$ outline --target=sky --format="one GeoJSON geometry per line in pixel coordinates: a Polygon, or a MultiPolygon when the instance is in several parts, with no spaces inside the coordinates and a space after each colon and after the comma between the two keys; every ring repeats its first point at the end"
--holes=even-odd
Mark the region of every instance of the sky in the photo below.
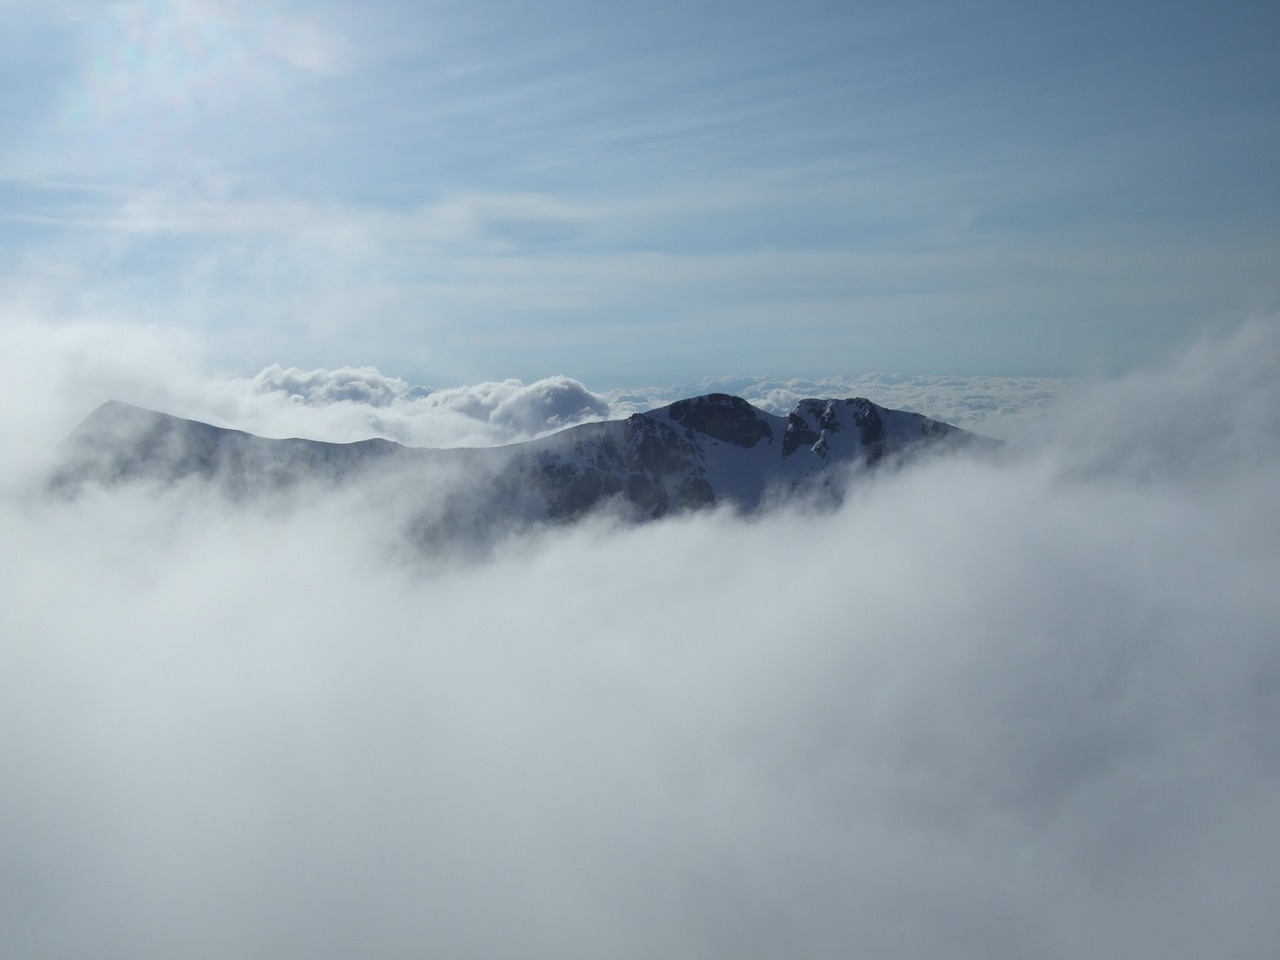
{"type": "Polygon", "coordinates": [[[274,364],[310,370],[365,367],[433,388],[569,375],[599,391],[735,376],[821,379],[884,372],[916,375],[1074,377],[1119,373],[1276,307],[1280,216],[1280,20],[1271,4],[1107,3],[659,3],[241,2],[231,0],[0,2],[0,299],[9,322],[134,324],[191,335],[216,373],[250,377],[274,364]]]}

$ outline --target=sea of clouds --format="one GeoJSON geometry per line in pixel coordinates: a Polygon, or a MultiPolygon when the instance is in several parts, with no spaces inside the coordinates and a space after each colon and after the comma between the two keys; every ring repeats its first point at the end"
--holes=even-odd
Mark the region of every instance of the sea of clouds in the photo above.
{"type": "Polygon", "coordinates": [[[718,391],[735,394],[772,413],[786,416],[801,399],[863,396],[889,408],[910,410],[1006,440],[1034,430],[1047,413],[1081,386],[1073,381],[1038,378],[913,376],[876,374],[814,380],[762,377],[715,377],[689,384],[594,390],[569,376],[554,375],[527,384],[516,379],[443,387],[415,384],[368,366],[310,370],[274,364],[252,376],[216,375],[205,368],[203,344],[188,334],[151,327],[83,323],[54,327],[11,320],[0,333],[0,348],[24,361],[11,367],[6,390],[25,404],[22,421],[0,426],[14,446],[35,452],[50,434],[62,436],[99,404],[110,399],[271,437],[303,437],[341,443],[381,436],[414,447],[492,446],[522,441],[586,421],[624,417],[692,396],[718,391]]]}
{"type": "MultiPolygon", "coordinates": [[[[747,522],[719,512],[628,528],[604,519],[504,543],[486,560],[405,551],[395,511],[362,490],[234,507],[196,487],[91,493],[69,503],[43,499],[38,482],[62,433],[105,395],[280,436],[391,425],[383,435],[445,443],[501,442],[661,398],[656,391],[604,396],[566,378],[429,392],[364,369],[312,372],[273,367],[246,381],[207,376],[195,345],[145,330],[6,328],[8,357],[21,356],[3,385],[0,607],[0,932],[8,957],[734,957],[1265,957],[1280,948],[1280,493],[1280,326],[1261,320],[1115,382],[1072,386],[1069,402],[1052,404],[1053,385],[932,385],[940,398],[1034,420],[999,461],[941,458],[861,483],[838,512],[780,511],[747,522]]],[[[807,384],[768,383],[777,398],[807,384]]]]}

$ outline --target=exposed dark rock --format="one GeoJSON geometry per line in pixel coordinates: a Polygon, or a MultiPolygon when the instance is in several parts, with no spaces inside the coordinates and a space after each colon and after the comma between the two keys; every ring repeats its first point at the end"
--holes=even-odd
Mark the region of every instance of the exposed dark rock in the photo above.
{"type": "Polygon", "coordinates": [[[624,432],[624,442],[631,454],[631,464],[641,469],[662,473],[669,473],[678,470],[696,456],[696,449],[691,442],[681,435],[669,424],[660,422],[648,414],[635,414],[627,420],[624,432]]]}
{"type": "Polygon", "coordinates": [[[676,489],[676,500],[679,507],[685,509],[693,509],[714,506],[716,502],[714,490],[706,478],[688,477],[680,481],[676,489]]]}
{"type": "Polygon", "coordinates": [[[838,405],[842,404],[847,406],[857,404],[858,400],[851,400],[839,401],[831,400],[826,402],[818,401],[821,405],[821,410],[818,418],[819,426],[825,431],[839,432],[842,428],[837,412],[838,405]]]}
{"type": "Polygon", "coordinates": [[[886,435],[884,426],[876,406],[868,401],[860,399],[852,402],[858,406],[854,419],[859,428],[862,446],[866,452],[865,457],[868,464],[874,464],[883,457],[886,447],[886,435]]]}
{"type": "Polygon", "coordinates": [[[802,447],[812,447],[819,439],[819,433],[812,428],[807,421],[796,412],[792,412],[788,418],[788,423],[783,442],[783,456],[787,457],[802,447]]]}
{"type": "Polygon", "coordinates": [[[671,419],[695,431],[725,442],[746,448],[754,447],[761,439],[771,439],[772,433],[769,424],[761,418],[760,411],[741,398],[714,393],[705,396],[679,401],[670,405],[668,409],[671,419]]]}

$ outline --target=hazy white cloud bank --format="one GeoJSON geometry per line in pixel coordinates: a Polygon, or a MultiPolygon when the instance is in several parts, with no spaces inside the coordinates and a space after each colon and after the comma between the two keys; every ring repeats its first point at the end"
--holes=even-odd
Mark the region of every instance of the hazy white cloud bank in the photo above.
{"type": "Polygon", "coordinates": [[[752,377],[718,377],[673,387],[593,392],[580,382],[560,374],[527,384],[515,379],[435,390],[411,384],[370,367],[307,371],[273,365],[248,381],[210,382],[207,390],[235,399],[234,408],[224,404],[212,413],[232,425],[277,436],[290,431],[322,439],[353,440],[377,435],[419,446],[488,445],[518,441],[585,420],[623,417],[711,391],[741,395],[761,408],[780,415],[788,414],[802,398],[863,396],[893,409],[908,409],[976,431],[1008,439],[1035,425],[1075,387],[1072,381],[1035,378],[911,376],[877,374],[817,380],[752,377]]]}
{"type": "Polygon", "coordinates": [[[716,391],[740,395],[758,407],[785,416],[801,399],[862,396],[890,409],[906,409],[993,436],[1009,438],[1039,420],[1053,406],[1071,394],[1077,383],[1062,379],[1023,377],[966,377],[872,373],[854,376],[817,379],[758,377],[713,377],[671,388],[652,388],[611,393],[616,406],[643,410],[689,396],[716,391]]]}
{"type": "Polygon", "coordinates": [[[586,420],[625,416],[712,391],[737,394],[771,412],[786,415],[804,398],[865,396],[887,407],[908,409],[991,435],[1008,436],[1039,419],[1074,386],[1069,381],[1026,378],[869,375],[818,380],[720,377],[675,387],[593,392],[574,378],[558,375],[527,384],[515,379],[434,390],[381,372],[372,367],[306,370],[272,365],[248,380],[205,380],[204,393],[218,398],[207,415],[244,429],[276,436],[290,432],[317,438],[347,441],[377,435],[419,446],[491,445],[518,441],[586,420]]]}
{"type": "Polygon", "coordinates": [[[342,443],[380,436],[413,446],[489,446],[520,441],[587,420],[625,416],[698,394],[716,391],[735,393],[774,413],[787,413],[803,398],[865,396],[885,406],[909,409],[991,435],[1010,438],[1041,420],[1054,402],[1068,394],[1070,382],[1027,378],[971,378],[874,375],[816,380],[723,376],[675,387],[596,391],[564,374],[526,382],[514,379],[435,389],[365,366],[313,370],[273,363],[252,377],[219,375],[209,372],[204,340],[197,335],[156,327],[114,323],[49,324],[10,316],[0,329],[0,350],[27,361],[11,370],[8,389],[26,405],[28,417],[0,424],[11,448],[38,454],[47,436],[64,434],[100,403],[112,398],[165,412],[274,437],[299,436],[342,443]]]}
{"type": "MultiPolygon", "coordinates": [[[[1280,949],[1280,825],[1280,593],[1280,334],[1261,323],[1156,370],[1090,391],[1045,418],[1039,442],[998,463],[943,459],[866,484],[835,514],[789,513],[745,523],[719,514],[625,530],[595,524],[509,545],[487,563],[406,563],[383,503],[364,494],[235,512],[196,491],[123,492],[54,505],[7,493],[0,508],[7,562],[0,573],[0,924],[9,957],[639,956],[1264,957],[1280,949]]],[[[9,393],[4,418],[24,417],[9,393]]]]}

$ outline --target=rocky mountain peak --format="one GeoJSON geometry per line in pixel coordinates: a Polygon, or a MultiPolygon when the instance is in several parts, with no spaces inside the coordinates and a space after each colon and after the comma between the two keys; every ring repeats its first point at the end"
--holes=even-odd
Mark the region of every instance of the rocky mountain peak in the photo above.
{"type": "Polygon", "coordinates": [[[740,397],[719,393],[714,393],[675,402],[665,409],[672,420],[691,430],[743,448],[753,448],[761,439],[772,442],[773,431],[762,412],[740,397]]]}

